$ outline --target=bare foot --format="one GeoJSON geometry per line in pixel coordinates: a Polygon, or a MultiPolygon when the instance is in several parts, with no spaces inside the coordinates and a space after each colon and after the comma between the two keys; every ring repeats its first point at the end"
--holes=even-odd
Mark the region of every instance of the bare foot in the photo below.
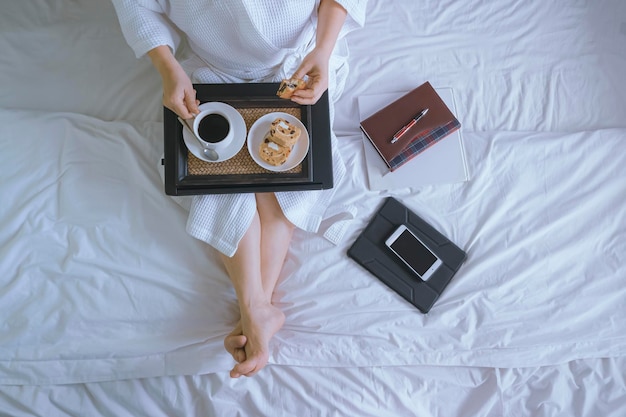
{"type": "Polygon", "coordinates": [[[277,331],[281,328],[284,323],[285,318],[283,313],[279,309],[268,303],[244,309],[241,312],[241,325],[242,335],[245,339],[245,343],[243,347],[245,354],[245,359],[236,365],[230,372],[230,376],[234,378],[240,377],[241,375],[250,376],[254,375],[266,365],[269,358],[269,341],[277,331]]]}
{"type": "Polygon", "coordinates": [[[240,363],[246,360],[246,356],[244,346],[245,346],[247,339],[243,334],[241,323],[241,321],[239,321],[233,330],[228,334],[224,340],[224,346],[227,351],[233,356],[234,360],[240,363]]]}

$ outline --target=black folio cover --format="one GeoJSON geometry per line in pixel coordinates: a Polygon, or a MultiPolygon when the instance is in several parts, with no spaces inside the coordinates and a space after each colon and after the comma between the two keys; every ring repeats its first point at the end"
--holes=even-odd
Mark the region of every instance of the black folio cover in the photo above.
{"type": "Polygon", "coordinates": [[[358,237],[348,251],[348,256],[353,259],[388,286],[424,313],[428,312],[460,267],[466,258],[466,253],[400,202],[392,197],[388,197],[362,233],[358,237]],[[423,281],[408,268],[385,244],[386,239],[403,223],[408,228],[426,244],[441,260],[442,264],[427,281],[423,281]]]}

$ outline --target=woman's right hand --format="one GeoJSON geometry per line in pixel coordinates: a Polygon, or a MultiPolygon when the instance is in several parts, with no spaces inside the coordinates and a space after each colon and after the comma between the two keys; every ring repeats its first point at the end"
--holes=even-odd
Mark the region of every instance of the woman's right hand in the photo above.
{"type": "Polygon", "coordinates": [[[148,52],[153,64],[161,75],[163,88],[163,105],[184,119],[189,119],[199,113],[199,102],[196,98],[196,92],[190,79],[173,55],[169,47],[164,45],[155,48],[148,52]]]}
{"type": "Polygon", "coordinates": [[[166,76],[162,76],[163,88],[163,102],[164,106],[170,109],[183,119],[187,119],[191,118],[200,112],[198,107],[199,102],[196,98],[196,91],[193,87],[192,82],[182,68],[179,65],[179,70],[170,71],[166,76]]]}

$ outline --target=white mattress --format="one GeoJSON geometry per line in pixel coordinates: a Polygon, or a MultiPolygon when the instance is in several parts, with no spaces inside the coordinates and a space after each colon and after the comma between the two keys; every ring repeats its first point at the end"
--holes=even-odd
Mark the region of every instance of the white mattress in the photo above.
{"type": "Polygon", "coordinates": [[[235,294],[215,252],[184,233],[186,212],[164,193],[157,166],[163,148],[159,78],[146,59],[136,60],[123,40],[111,4],[97,0],[41,0],[28,2],[3,1],[0,19],[0,280],[0,412],[9,415],[293,415],[626,415],[626,288],[626,168],[623,142],[626,137],[626,3],[620,0],[560,3],[534,1],[521,5],[514,1],[429,2],[369,0],[367,27],[349,35],[351,77],[336,110],[335,130],[351,176],[338,186],[337,203],[357,205],[359,212],[345,239],[336,247],[318,235],[296,232],[274,300],[286,314],[286,323],[273,340],[269,366],[254,378],[232,381],[227,374],[232,364],[221,343],[238,318],[235,294]],[[454,90],[470,175],[469,182],[383,191],[368,191],[357,104],[360,95],[407,91],[425,81],[454,90]],[[347,249],[387,195],[398,198],[469,253],[467,261],[428,315],[423,315],[345,256],[347,249]]]}

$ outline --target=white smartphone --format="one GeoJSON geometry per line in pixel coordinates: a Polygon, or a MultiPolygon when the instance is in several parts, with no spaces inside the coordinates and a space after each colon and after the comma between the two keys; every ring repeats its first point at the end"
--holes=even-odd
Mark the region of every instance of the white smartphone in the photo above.
{"type": "Polygon", "coordinates": [[[414,272],[424,281],[428,280],[442,263],[440,259],[414,234],[404,225],[400,225],[394,232],[384,243],[414,272]]]}

